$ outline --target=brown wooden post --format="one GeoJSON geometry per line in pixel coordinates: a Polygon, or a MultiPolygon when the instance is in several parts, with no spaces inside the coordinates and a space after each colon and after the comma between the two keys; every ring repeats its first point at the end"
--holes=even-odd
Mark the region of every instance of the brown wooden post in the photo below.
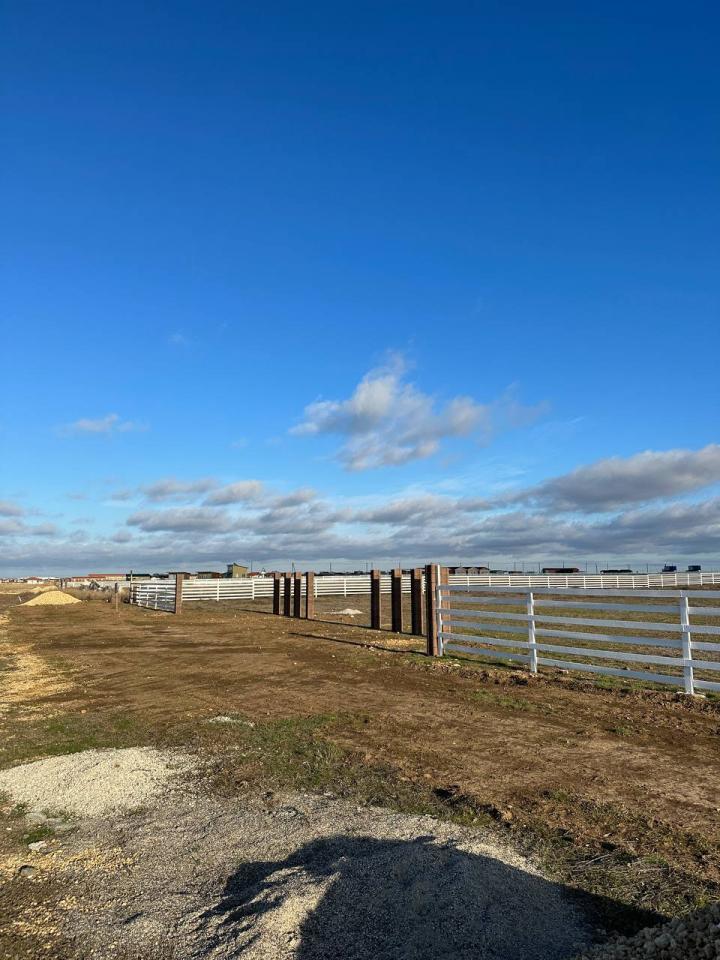
{"type": "Polygon", "coordinates": [[[315,586],[315,573],[309,571],[305,574],[306,594],[306,619],[313,619],[315,614],[315,598],[314,594],[315,586]]]}
{"type": "Polygon", "coordinates": [[[437,633],[437,621],[436,590],[438,582],[438,575],[439,567],[433,563],[425,566],[426,610],[426,630],[427,644],[426,651],[428,656],[439,656],[439,639],[437,633]]]}
{"type": "Polygon", "coordinates": [[[292,578],[290,573],[285,573],[284,576],[283,616],[287,617],[291,617],[291,600],[292,578]]]}
{"type": "Polygon", "coordinates": [[[272,611],[274,615],[280,615],[281,611],[281,574],[278,572],[273,572],[273,602],[272,611]]]}
{"type": "Polygon", "coordinates": [[[302,581],[303,578],[301,572],[295,572],[293,575],[293,616],[296,618],[301,618],[301,603],[302,581]]]}
{"type": "Polygon", "coordinates": [[[416,568],[411,571],[411,631],[413,635],[423,636],[423,595],[422,586],[423,572],[422,568],[416,568]]]}
{"type": "Polygon", "coordinates": [[[402,603],[402,569],[393,569],[391,573],[391,628],[393,632],[401,633],[403,628],[402,603]]]}
{"type": "Polygon", "coordinates": [[[184,573],[177,573],[176,576],[175,601],[175,607],[174,611],[176,615],[182,613],[182,601],[184,573]]]}
{"type": "Polygon", "coordinates": [[[380,571],[373,569],[370,573],[370,625],[371,629],[381,630],[381,604],[380,581],[380,571]]]}
{"type": "Polygon", "coordinates": [[[114,590],[114,602],[115,612],[118,613],[119,611],[119,584],[116,580],[114,590]]]}

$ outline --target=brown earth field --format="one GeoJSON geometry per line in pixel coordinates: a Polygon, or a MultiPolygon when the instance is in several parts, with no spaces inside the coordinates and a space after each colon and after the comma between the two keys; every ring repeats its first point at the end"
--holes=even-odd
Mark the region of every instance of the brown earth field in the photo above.
{"type": "MultiPolygon", "coordinates": [[[[0,594],[0,683],[5,691],[0,719],[0,768],[52,755],[108,746],[153,745],[177,747],[200,756],[216,794],[234,796],[288,788],[318,792],[489,827],[532,855],[550,876],[604,904],[600,922],[609,930],[631,932],[655,918],[677,914],[720,898],[720,700],[646,689],[629,681],[579,679],[555,670],[534,678],[519,670],[467,660],[426,658],[422,638],[370,630],[332,612],[348,607],[366,610],[365,598],[321,598],[314,621],[272,616],[266,603],[187,603],[179,616],[109,603],[99,596],[68,607],[22,607],[16,593],[0,594]],[[231,715],[247,722],[208,725],[210,718],[231,715]]],[[[17,918],[41,913],[61,893],[48,884],[5,884],[0,894],[0,955],[11,957],[54,956],[51,945],[38,954],[37,934],[17,918]]],[[[2,809],[0,857],[11,857],[29,840],[25,825],[8,803],[2,809]]]]}

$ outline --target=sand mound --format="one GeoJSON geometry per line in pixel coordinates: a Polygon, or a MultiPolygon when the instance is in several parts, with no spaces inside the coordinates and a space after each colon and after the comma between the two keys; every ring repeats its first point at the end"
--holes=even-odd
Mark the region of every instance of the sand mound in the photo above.
{"type": "Polygon", "coordinates": [[[666,958],[670,960],[703,960],[720,956],[720,902],[686,916],[676,918],[666,924],[644,929],[632,938],[620,937],[606,945],[582,954],[578,960],[643,960],[647,958],[666,958]]]}
{"type": "Polygon", "coordinates": [[[23,605],[57,605],[82,603],[82,601],[70,595],[57,590],[50,590],[38,594],[30,600],[26,601],[23,605]]]}
{"type": "Polygon", "coordinates": [[[149,748],[94,750],[36,761],[0,772],[0,789],[9,793],[15,801],[26,804],[31,811],[56,810],[87,817],[100,816],[112,810],[129,810],[144,806],[164,793],[174,776],[190,769],[191,763],[187,758],[149,748]]]}

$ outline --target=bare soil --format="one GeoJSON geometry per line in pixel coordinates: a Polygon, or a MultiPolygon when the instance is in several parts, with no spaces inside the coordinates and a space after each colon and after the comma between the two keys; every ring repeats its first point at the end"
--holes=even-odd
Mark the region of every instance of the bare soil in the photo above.
{"type": "MultiPolygon", "coordinates": [[[[720,709],[716,701],[641,689],[632,683],[579,680],[560,673],[533,678],[521,671],[424,658],[423,640],[330,621],[329,610],[361,606],[363,598],[322,598],[315,621],[287,619],[263,612],[266,603],[187,604],[179,617],[121,605],[119,612],[103,599],[67,607],[19,607],[17,597],[1,596],[0,613],[9,617],[0,641],[0,680],[10,692],[12,708],[0,716],[0,766],[88,748],[145,744],[181,747],[204,758],[217,796],[249,796],[269,787],[331,790],[341,796],[491,828],[538,857],[547,872],[569,886],[605,899],[610,906],[603,923],[632,933],[649,918],[683,912],[720,896],[720,709]],[[39,660],[38,681],[31,684],[21,669],[23,656],[39,660]],[[218,716],[235,718],[236,723],[208,723],[218,716]]],[[[0,841],[8,857],[24,842],[26,826],[6,807],[8,827],[0,841]]],[[[10,957],[33,957],[39,932],[18,934],[13,926],[10,957]]],[[[11,920],[28,895],[38,899],[37,885],[0,906],[11,920]]],[[[53,900],[49,878],[46,899],[53,900]]]]}

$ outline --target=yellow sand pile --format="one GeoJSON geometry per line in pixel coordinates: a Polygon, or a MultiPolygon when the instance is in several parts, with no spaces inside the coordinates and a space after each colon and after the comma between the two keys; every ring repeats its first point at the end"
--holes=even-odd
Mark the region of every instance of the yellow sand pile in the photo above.
{"type": "Polygon", "coordinates": [[[83,602],[76,598],[58,590],[50,590],[37,595],[30,600],[26,601],[23,605],[51,605],[74,604],[83,602]]]}

